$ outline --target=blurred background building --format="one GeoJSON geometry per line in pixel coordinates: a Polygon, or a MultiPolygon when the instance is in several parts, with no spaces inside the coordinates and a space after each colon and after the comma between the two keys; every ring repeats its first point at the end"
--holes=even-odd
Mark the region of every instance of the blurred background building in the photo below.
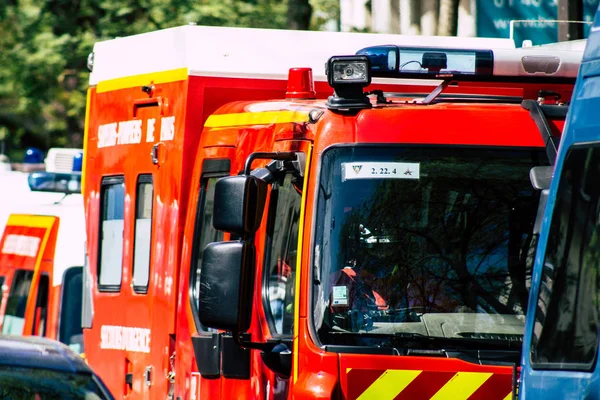
{"type": "Polygon", "coordinates": [[[559,40],[559,31],[565,30],[564,38],[576,39],[587,36],[598,4],[598,0],[340,0],[340,30],[345,31],[361,31],[418,35],[450,35],[506,38],[511,37],[511,20],[514,24],[513,35],[517,46],[521,46],[524,40],[530,40],[533,45],[548,43],[559,40]],[[575,20],[581,23],[557,23],[556,20],[575,20]],[[583,31],[578,35],[577,30],[583,31]]]}

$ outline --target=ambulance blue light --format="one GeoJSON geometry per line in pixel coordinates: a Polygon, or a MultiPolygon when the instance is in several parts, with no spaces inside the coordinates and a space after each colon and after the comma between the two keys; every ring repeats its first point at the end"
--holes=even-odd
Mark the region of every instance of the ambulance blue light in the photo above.
{"type": "Polygon", "coordinates": [[[29,147],[31,148],[27,148],[25,154],[24,159],[24,163],[30,164],[39,163],[43,163],[44,161],[44,156],[41,150],[37,148],[29,147]]]}
{"type": "Polygon", "coordinates": [[[80,152],[76,154],[73,159],[73,165],[72,170],[75,172],[80,172],[82,171],[83,157],[83,152],[80,152]]]}
{"type": "Polygon", "coordinates": [[[464,76],[470,77],[477,76],[491,76],[493,71],[493,52],[489,50],[474,50],[409,47],[401,47],[393,45],[367,47],[360,50],[355,54],[369,57],[371,65],[371,72],[373,77],[399,77],[414,78],[418,77],[429,78],[459,77],[464,76]]]}
{"type": "Polygon", "coordinates": [[[34,172],[29,175],[28,181],[29,186],[32,191],[51,192],[68,194],[81,193],[81,173],[77,172],[69,173],[45,172],[34,172]]]}

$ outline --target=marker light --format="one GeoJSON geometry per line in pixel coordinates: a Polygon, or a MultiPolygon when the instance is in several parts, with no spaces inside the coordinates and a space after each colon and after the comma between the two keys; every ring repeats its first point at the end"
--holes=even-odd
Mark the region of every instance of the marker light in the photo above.
{"type": "Polygon", "coordinates": [[[31,148],[27,148],[25,154],[24,159],[24,163],[43,163],[44,161],[44,156],[41,150],[37,148],[29,147],[31,148]]]}
{"type": "Polygon", "coordinates": [[[83,152],[78,152],[73,158],[73,165],[72,170],[75,172],[80,172],[82,171],[83,157],[83,152]]]}
{"type": "Polygon", "coordinates": [[[94,52],[90,52],[87,59],[87,67],[90,72],[93,72],[94,60],[94,52]]]}
{"type": "Polygon", "coordinates": [[[393,45],[367,47],[358,51],[357,55],[365,55],[371,60],[373,76],[384,77],[413,77],[417,74],[429,77],[438,77],[467,75],[488,76],[492,75],[493,65],[493,52],[489,50],[472,50],[429,48],[416,48],[400,47],[393,45]]]}
{"type": "Polygon", "coordinates": [[[314,85],[311,68],[290,68],[288,75],[288,83],[286,93],[286,99],[316,99],[316,93],[314,89],[314,85]]]}

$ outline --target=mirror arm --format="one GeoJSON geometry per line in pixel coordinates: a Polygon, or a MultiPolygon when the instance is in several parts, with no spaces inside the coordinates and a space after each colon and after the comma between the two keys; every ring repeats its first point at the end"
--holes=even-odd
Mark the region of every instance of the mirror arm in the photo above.
{"type": "Polygon", "coordinates": [[[279,340],[271,342],[264,342],[266,343],[259,342],[255,342],[249,341],[244,339],[244,336],[248,336],[248,334],[241,332],[232,332],[232,336],[234,341],[238,346],[249,349],[253,349],[268,352],[272,351],[274,347],[283,341],[279,340]]]}
{"type": "Polygon", "coordinates": [[[296,159],[292,161],[291,162],[291,163],[293,167],[293,175],[302,180],[304,176],[306,165],[306,154],[301,152],[297,152],[296,155],[296,159]]]}
{"type": "Polygon", "coordinates": [[[259,159],[270,159],[282,161],[294,161],[298,158],[295,152],[255,152],[250,154],[246,160],[244,170],[244,175],[250,175],[251,171],[251,165],[254,160],[259,159]]]}

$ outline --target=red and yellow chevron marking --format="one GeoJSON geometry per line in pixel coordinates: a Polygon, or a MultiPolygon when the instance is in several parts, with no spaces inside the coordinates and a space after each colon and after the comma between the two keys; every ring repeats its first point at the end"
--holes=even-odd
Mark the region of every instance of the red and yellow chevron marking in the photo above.
{"type": "Polygon", "coordinates": [[[497,374],[486,372],[456,372],[409,370],[382,370],[352,369],[348,368],[347,372],[348,392],[346,397],[350,400],[364,400],[368,399],[387,400],[418,400],[423,399],[440,400],[510,400],[512,396],[512,376],[508,374],[497,374]]]}

